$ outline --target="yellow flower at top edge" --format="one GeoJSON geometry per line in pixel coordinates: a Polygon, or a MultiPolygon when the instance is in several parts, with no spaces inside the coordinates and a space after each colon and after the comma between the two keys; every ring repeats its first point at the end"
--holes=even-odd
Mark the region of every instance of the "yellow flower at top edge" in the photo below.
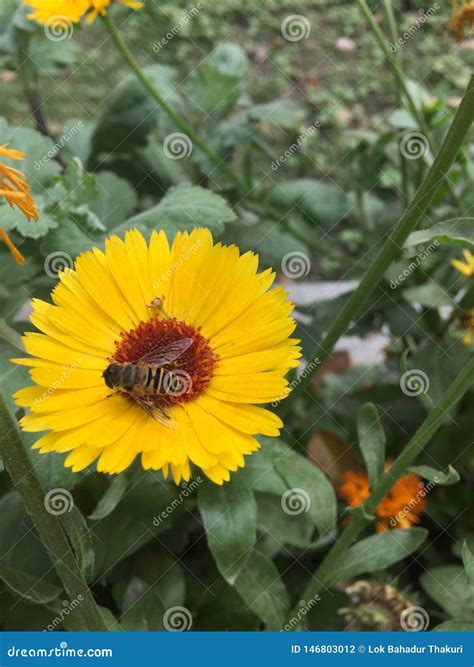
{"type": "MultiPolygon", "coordinates": [[[[408,529],[414,524],[418,523],[424,509],[426,492],[422,481],[416,474],[409,474],[399,478],[385,498],[381,501],[374,512],[376,519],[376,531],[382,532],[392,528],[408,529]]],[[[344,500],[350,508],[355,508],[366,500],[370,494],[368,476],[366,472],[350,471],[343,473],[341,481],[337,489],[338,497],[344,500]]],[[[386,469],[390,467],[391,462],[387,460],[386,469]]]]}
{"type": "Polygon", "coordinates": [[[25,5],[29,6],[33,10],[28,16],[29,20],[34,20],[43,25],[47,24],[53,27],[57,25],[64,28],[66,22],[75,23],[80,22],[84,17],[89,24],[99,15],[106,15],[111,5],[119,3],[135,10],[141,9],[145,3],[132,0],[22,0],[25,5]]]}
{"type": "Polygon", "coordinates": [[[465,262],[455,259],[451,259],[451,264],[460,272],[465,276],[469,278],[474,277],[474,256],[468,249],[463,250],[463,255],[465,259],[465,262]]]}
{"type": "Polygon", "coordinates": [[[296,326],[291,314],[293,308],[283,287],[271,288],[276,275],[270,270],[258,273],[258,256],[252,252],[241,254],[235,245],[214,244],[210,230],[201,228],[188,233],[178,233],[171,245],[163,231],[153,233],[149,244],[138,230],[127,231],[124,241],[115,236],[107,239],[104,252],[96,248],[77,257],[74,270],[66,269],[52,293],[52,304],[34,299],[31,321],[41,333],[27,333],[23,339],[30,358],[13,360],[29,367],[34,385],[15,393],[16,403],[32,411],[20,421],[24,431],[48,432],[33,446],[41,452],[68,452],[65,465],[78,472],[96,461],[98,471],[113,474],[122,472],[139,456],[144,469],[161,470],[166,478],[170,469],[176,484],[191,477],[191,462],[218,485],[230,479],[230,473],[245,465],[244,457],[260,448],[255,435],[277,436],[283,422],[272,412],[260,406],[285,397],[289,392],[286,372],[299,365],[299,341],[290,337],[296,326]]]}
{"type": "MultiPolygon", "coordinates": [[[[29,221],[32,219],[37,220],[39,216],[37,207],[29,191],[30,189],[22,172],[12,167],[8,166],[1,161],[1,157],[16,160],[22,160],[25,156],[23,152],[11,149],[5,145],[0,147],[0,197],[4,197],[10,206],[19,208],[29,221]]],[[[24,264],[25,260],[11,240],[7,232],[0,227],[0,237],[5,243],[15,259],[20,264],[24,264]]]]}

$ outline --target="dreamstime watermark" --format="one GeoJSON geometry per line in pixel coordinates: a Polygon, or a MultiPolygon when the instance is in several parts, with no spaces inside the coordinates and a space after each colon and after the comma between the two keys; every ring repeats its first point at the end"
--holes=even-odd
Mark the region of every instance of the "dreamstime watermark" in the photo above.
{"type": "Polygon", "coordinates": [[[307,376],[312,374],[322,363],[320,358],[317,357],[311,361],[295,379],[290,382],[287,392],[279,397],[277,400],[272,402],[271,405],[274,408],[278,407],[281,401],[287,397],[289,393],[299,385],[307,376]]]}
{"type": "Polygon", "coordinates": [[[202,482],[204,478],[198,476],[188,484],[184,483],[178,497],[173,500],[160,514],[154,517],[153,524],[156,528],[171,515],[183,502],[187,498],[195,491],[202,482]]]}
{"type": "Polygon", "coordinates": [[[308,512],[311,506],[311,500],[309,494],[304,489],[298,488],[292,488],[284,492],[281,499],[281,507],[286,514],[293,516],[308,512]]]}
{"type": "Polygon", "coordinates": [[[177,270],[182,267],[184,263],[194,255],[199,249],[202,245],[202,241],[200,238],[182,253],[179,259],[175,260],[171,266],[163,273],[159,279],[153,282],[153,289],[154,289],[159,291],[162,285],[170,280],[170,279],[177,270]]]}
{"type": "Polygon", "coordinates": [[[61,135],[56,141],[54,145],[41,159],[36,161],[34,165],[35,170],[38,171],[52,159],[54,159],[62,148],[71,140],[84,125],[83,121],[79,121],[61,135]]]}
{"type": "Polygon", "coordinates": [[[176,368],[176,369],[166,372],[163,381],[163,389],[166,394],[175,397],[180,397],[191,391],[193,385],[192,378],[188,372],[183,369],[176,368]]]}
{"type": "Polygon", "coordinates": [[[71,493],[67,489],[61,488],[54,488],[47,492],[44,498],[44,506],[47,512],[55,516],[58,516],[66,513],[72,511],[74,505],[74,501],[71,493]]]}
{"type": "Polygon", "coordinates": [[[390,46],[391,51],[394,53],[410,39],[440,8],[436,1],[428,10],[420,9],[418,12],[418,19],[398,38],[396,42],[392,42],[390,46]]]}
{"type": "Polygon", "coordinates": [[[291,251],[282,258],[281,265],[281,271],[287,278],[298,279],[307,276],[311,267],[311,263],[309,257],[304,252],[298,251],[291,251]]]}
{"type": "Polygon", "coordinates": [[[53,658],[113,658],[113,651],[109,648],[91,648],[87,649],[79,648],[69,648],[67,641],[62,641],[59,646],[44,648],[40,647],[30,648],[17,648],[13,645],[8,648],[7,653],[8,657],[53,658]]]}
{"type": "Polygon", "coordinates": [[[188,10],[182,10],[180,19],[166,34],[163,38],[153,44],[153,50],[156,54],[171,41],[175,36],[179,34],[184,27],[205,7],[201,2],[198,2],[188,10]]]}
{"type": "Polygon", "coordinates": [[[180,606],[175,606],[167,609],[163,616],[163,624],[165,629],[170,632],[178,632],[187,631],[191,629],[193,621],[192,614],[186,607],[180,606]]]}
{"type": "Polygon", "coordinates": [[[44,35],[51,41],[56,42],[60,42],[65,40],[71,38],[74,32],[74,25],[69,17],[62,15],[54,15],[47,19],[44,24],[44,35]]]}
{"type": "Polygon", "coordinates": [[[321,600],[321,596],[317,594],[308,602],[303,601],[305,600],[301,600],[299,604],[299,608],[297,614],[291,618],[287,624],[281,628],[281,631],[290,631],[297,627],[302,620],[321,600]]]}
{"type": "Polygon", "coordinates": [[[279,156],[276,160],[272,161],[271,168],[275,171],[291,157],[294,153],[298,152],[307,139],[311,136],[321,127],[321,123],[319,121],[315,121],[313,124],[306,128],[304,130],[298,137],[296,141],[283,153],[279,156]]]}
{"type": "Polygon", "coordinates": [[[428,155],[430,148],[428,140],[426,136],[419,132],[410,132],[403,136],[400,142],[400,153],[407,159],[412,160],[416,160],[422,157],[426,157],[428,155]]]}
{"type": "Polygon", "coordinates": [[[429,627],[430,618],[428,613],[424,608],[417,606],[410,606],[402,611],[400,617],[400,626],[404,631],[413,632],[425,631],[429,627]]]}
{"type": "Polygon", "coordinates": [[[193,145],[189,136],[183,133],[176,132],[166,136],[163,145],[163,151],[168,158],[175,160],[181,159],[190,156],[193,150],[193,145]]]}
{"type": "Polygon", "coordinates": [[[69,254],[63,251],[55,251],[49,254],[48,254],[44,261],[44,270],[47,276],[54,279],[58,277],[58,274],[66,269],[73,269],[74,265],[74,260],[69,254]]]}
{"type": "Polygon", "coordinates": [[[285,17],[281,24],[281,34],[287,41],[296,42],[309,37],[311,30],[310,24],[306,16],[294,14],[285,17]]]}
{"type": "Polygon", "coordinates": [[[83,358],[79,356],[75,362],[70,366],[64,369],[59,377],[45,390],[41,396],[35,399],[32,405],[33,411],[38,410],[42,403],[55,393],[57,390],[61,388],[69,377],[71,377],[72,373],[81,366],[83,362],[83,358]]]}
{"type": "Polygon", "coordinates": [[[394,279],[389,282],[391,289],[395,289],[402,283],[421,265],[422,261],[428,257],[437,249],[440,244],[436,239],[426,247],[421,249],[414,260],[411,261],[407,268],[394,279]]]}
{"type": "Polygon", "coordinates": [[[399,524],[407,515],[411,513],[421,500],[425,498],[431,490],[435,487],[439,480],[437,476],[434,476],[426,485],[422,482],[419,483],[419,490],[414,497],[412,497],[408,503],[395,515],[391,517],[389,523],[392,528],[397,528],[399,524]]]}
{"type": "Polygon", "coordinates": [[[74,600],[70,601],[64,600],[62,603],[62,608],[59,613],[44,630],[49,632],[54,631],[63,624],[64,619],[72,612],[79,607],[84,598],[82,594],[79,594],[74,600]]]}
{"type": "Polygon", "coordinates": [[[428,392],[430,385],[429,377],[425,372],[419,369],[412,369],[404,372],[400,379],[400,388],[404,394],[410,397],[416,397],[428,392]]]}

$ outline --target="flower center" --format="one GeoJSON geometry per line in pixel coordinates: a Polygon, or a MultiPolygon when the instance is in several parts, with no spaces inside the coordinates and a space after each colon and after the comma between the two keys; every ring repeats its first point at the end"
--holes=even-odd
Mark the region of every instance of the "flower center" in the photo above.
{"type": "Polygon", "coordinates": [[[155,318],[148,321],[143,321],[135,328],[127,332],[121,332],[119,340],[115,342],[116,350],[110,361],[115,364],[133,363],[139,367],[139,372],[135,375],[136,383],[127,394],[133,399],[135,393],[139,394],[145,392],[148,401],[161,408],[192,400],[202,393],[208,386],[213,374],[217,359],[209,344],[208,340],[201,335],[200,328],[196,328],[174,318],[166,319],[155,318]]]}

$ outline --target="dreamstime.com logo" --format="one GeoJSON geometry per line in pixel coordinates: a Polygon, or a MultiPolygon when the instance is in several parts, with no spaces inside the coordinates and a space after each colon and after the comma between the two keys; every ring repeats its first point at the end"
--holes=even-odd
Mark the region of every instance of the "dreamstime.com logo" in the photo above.
{"type": "Polygon", "coordinates": [[[7,649],[7,656],[13,658],[25,657],[36,658],[73,658],[77,657],[82,658],[112,658],[114,652],[109,648],[91,648],[87,649],[79,648],[70,648],[67,642],[63,641],[57,647],[51,648],[17,648],[13,645],[7,649]]]}

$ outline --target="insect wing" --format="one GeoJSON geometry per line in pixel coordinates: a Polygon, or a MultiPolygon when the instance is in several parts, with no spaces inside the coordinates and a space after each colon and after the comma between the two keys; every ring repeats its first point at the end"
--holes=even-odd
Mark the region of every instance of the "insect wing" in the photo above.
{"type": "Polygon", "coordinates": [[[164,410],[155,406],[135,392],[122,392],[126,393],[153,418],[165,427],[173,429],[177,427],[176,421],[164,410]]]}
{"type": "Polygon", "coordinates": [[[139,359],[139,361],[151,364],[162,366],[172,362],[176,360],[189,349],[193,342],[193,338],[184,338],[161,346],[159,345],[148,352],[139,359]]]}

